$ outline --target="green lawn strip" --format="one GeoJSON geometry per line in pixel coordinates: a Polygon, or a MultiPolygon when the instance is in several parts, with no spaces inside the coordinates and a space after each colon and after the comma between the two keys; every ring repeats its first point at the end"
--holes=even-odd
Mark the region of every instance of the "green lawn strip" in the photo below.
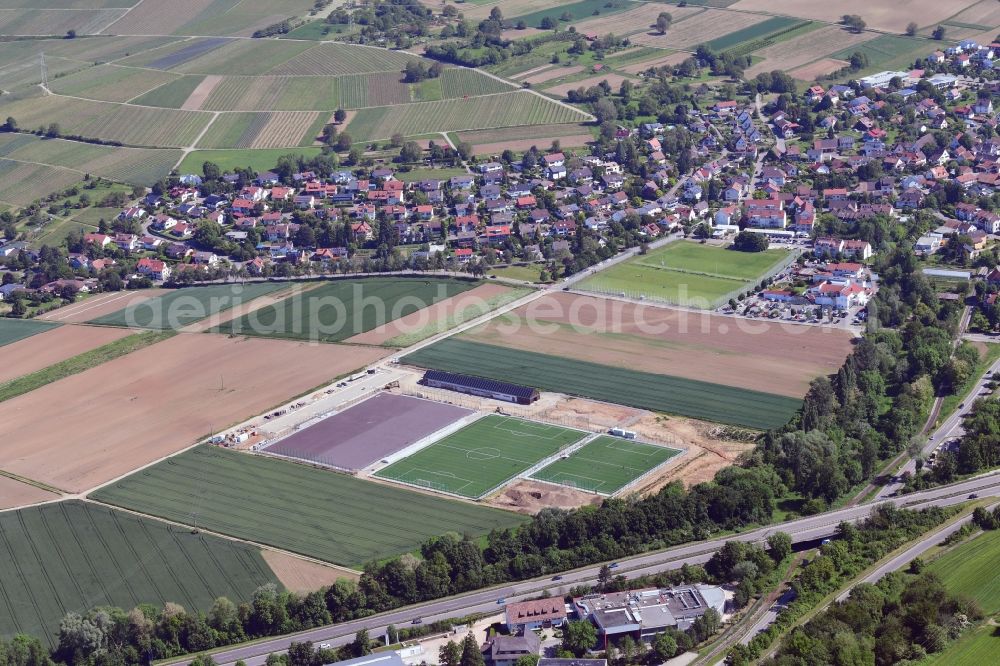
{"type": "Polygon", "coordinates": [[[801,405],[801,400],[788,397],[684,378],[644,372],[533,352],[511,349],[459,339],[450,338],[405,356],[404,362],[414,365],[528,385],[542,390],[558,392],[645,409],[759,429],[778,427],[787,423],[801,405]]]}
{"type": "Polygon", "coordinates": [[[513,265],[490,268],[489,273],[491,275],[534,283],[538,283],[541,271],[546,268],[544,264],[535,264],[531,265],[513,265]]]}
{"type": "Polygon", "coordinates": [[[985,343],[987,348],[985,354],[981,354],[980,360],[970,372],[969,377],[959,390],[952,395],[944,397],[939,415],[938,422],[949,416],[957,409],[959,404],[975,397],[969,394],[983,375],[1000,357],[1000,344],[985,343]]]}
{"type": "Polygon", "coordinates": [[[985,532],[958,546],[947,551],[928,565],[929,569],[938,574],[951,592],[976,600],[987,614],[994,614],[1000,612],[1000,579],[997,575],[997,564],[1000,560],[1000,531],[995,530],[985,532]]]}
{"type": "Polygon", "coordinates": [[[237,604],[250,600],[256,587],[268,583],[281,584],[255,547],[155,521],[91,503],[68,501],[0,513],[0,529],[5,547],[4,576],[0,576],[0,597],[8,608],[18,609],[16,613],[0,613],[0,636],[8,638],[20,632],[35,636],[55,648],[61,619],[70,611],[83,613],[96,606],[112,605],[129,609],[145,603],[161,606],[167,602],[179,603],[190,612],[207,612],[216,598],[225,596],[237,604]]]}
{"type": "Polygon", "coordinates": [[[112,326],[163,329],[180,328],[272,292],[287,289],[290,285],[286,282],[254,282],[243,284],[230,283],[183,288],[174,290],[87,322],[91,324],[112,326]]]}
{"type": "Polygon", "coordinates": [[[361,280],[334,280],[320,286],[295,299],[286,299],[219,326],[217,332],[267,337],[334,342],[338,342],[367,331],[477,286],[479,281],[416,277],[368,278],[361,280]]]}
{"type": "MultiPolygon", "coordinates": [[[[403,182],[412,182],[431,179],[444,180],[449,179],[454,176],[465,176],[469,173],[463,168],[457,167],[445,168],[422,168],[412,169],[408,171],[399,171],[395,172],[394,177],[403,182]]],[[[433,139],[439,145],[445,143],[444,138],[439,136],[433,139]]]]}
{"type": "Polygon", "coordinates": [[[231,171],[237,168],[249,168],[258,172],[273,169],[276,165],[279,158],[288,155],[309,159],[319,155],[321,151],[321,147],[298,147],[300,148],[262,149],[232,149],[196,150],[189,153],[179,165],[178,172],[182,174],[201,174],[204,162],[212,162],[216,164],[224,171],[231,171]]]}
{"type": "Polygon", "coordinates": [[[386,467],[376,473],[377,477],[451,493],[470,498],[479,498],[562,449],[583,439],[587,433],[551,425],[491,414],[413,454],[386,467]]]}
{"type": "Polygon", "coordinates": [[[600,436],[571,453],[568,457],[553,462],[533,474],[531,478],[608,495],[612,494],[679,454],[680,450],[609,436],[600,436]]]}
{"type": "Polygon", "coordinates": [[[428,538],[451,531],[481,535],[495,528],[515,526],[526,519],[512,513],[427,495],[313,467],[262,456],[239,453],[211,446],[200,446],[148,468],[93,493],[93,499],[186,524],[194,523],[213,531],[285,549],[337,564],[359,568],[366,562],[413,551],[428,538]]]}
{"type": "Polygon", "coordinates": [[[417,331],[402,334],[383,342],[385,346],[405,348],[432,336],[449,330],[471,320],[500,308],[525,296],[534,291],[529,288],[514,288],[508,291],[494,296],[477,305],[470,305],[461,310],[451,313],[446,320],[433,322],[417,331]]]}
{"type": "Polygon", "coordinates": [[[117,340],[52,365],[37,371],[0,384],[0,402],[19,396],[56,381],[85,371],[102,364],[164,340],[174,335],[174,332],[144,332],[117,340]]]}
{"type": "Polygon", "coordinates": [[[581,0],[581,1],[569,4],[555,5],[548,9],[541,10],[527,14],[507,18],[508,22],[516,23],[523,21],[530,27],[540,27],[543,19],[548,18],[558,20],[565,14],[571,14],[573,22],[596,15],[605,16],[635,8],[639,4],[625,0],[614,0],[610,2],[606,0],[581,0]]]}
{"type": "Polygon", "coordinates": [[[1000,629],[995,622],[987,622],[972,630],[969,630],[941,652],[929,656],[918,662],[922,666],[980,666],[987,664],[994,663],[1000,651],[1000,629]]]}
{"type": "Polygon", "coordinates": [[[0,346],[6,345],[31,336],[58,327],[60,324],[41,321],[6,318],[0,318],[0,346]]]}

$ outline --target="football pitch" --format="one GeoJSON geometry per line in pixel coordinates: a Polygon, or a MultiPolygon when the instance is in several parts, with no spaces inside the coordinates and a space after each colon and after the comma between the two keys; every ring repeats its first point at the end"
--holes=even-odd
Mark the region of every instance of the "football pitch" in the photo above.
{"type": "Polygon", "coordinates": [[[555,461],[533,474],[531,478],[607,495],[611,495],[643,475],[679,454],[680,450],[607,436],[599,436],[565,458],[555,461]]]}
{"type": "Polygon", "coordinates": [[[374,476],[470,498],[479,498],[562,449],[585,438],[585,432],[503,416],[490,414],[419,451],[380,470],[374,476]]]}

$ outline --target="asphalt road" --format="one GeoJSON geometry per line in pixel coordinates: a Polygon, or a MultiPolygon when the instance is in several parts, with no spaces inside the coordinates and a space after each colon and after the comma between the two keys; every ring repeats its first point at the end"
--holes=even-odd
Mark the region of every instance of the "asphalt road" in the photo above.
{"type": "MultiPolygon", "coordinates": [[[[921,455],[925,458],[940,445],[952,438],[960,437],[965,434],[962,425],[964,417],[972,410],[975,400],[986,388],[993,373],[1000,371],[1000,360],[997,360],[979,379],[961,404],[965,406],[958,408],[931,434],[921,450],[921,455]]],[[[874,497],[872,501],[878,501],[890,496],[899,491],[903,486],[901,478],[904,473],[914,474],[916,469],[916,459],[910,458],[897,472],[891,482],[882,487],[874,497]]]]}
{"type": "MultiPolygon", "coordinates": [[[[534,597],[546,590],[555,595],[565,594],[571,586],[596,580],[600,566],[593,566],[563,574],[559,581],[548,578],[520,582],[421,604],[365,619],[328,626],[222,651],[213,655],[218,664],[232,664],[241,659],[251,666],[261,666],[270,652],[284,652],[292,641],[310,641],[316,644],[342,645],[351,641],[358,630],[366,628],[373,637],[383,631],[387,625],[408,626],[418,617],[424,622],[498,610],[498,600],[511,601],[534,597]]],[[[875,505],[867,504],[833,511],[755,530],[733,536],[680,546],[667,550],[622,560],[612,571],[632,577],[678,568],[685,563],[703,563],[728,540],[763,541],[771,533],[782,531],[789,533],[796,543],[817,540],[835,535],[838,524],[843,521],[854,522],[865,518],[875,505]]],[[[954,505],[966,501],[971,492],[986,497],[1000,497],[1000,474],[989,474],[955,484],[886,500],[896,506],[914,508],[954,505]]],[[[186,663],[179,659],[172,663],[186,663]]]]}

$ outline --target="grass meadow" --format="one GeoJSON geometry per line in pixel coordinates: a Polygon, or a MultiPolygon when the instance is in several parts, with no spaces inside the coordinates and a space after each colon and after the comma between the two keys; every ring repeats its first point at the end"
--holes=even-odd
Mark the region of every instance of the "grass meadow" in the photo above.
{"type": "Polygon", "coordinates": [[[216,447],[204,446],[187,451],[97,491],[94,499],[155,515],[237,537],[254,540],[337,564],[358,567],[371,560],[380,559],[415,550],[425,539],[451,531],[481,535],[495,528],[513,526],[525,519],[515,514],[432,496],[273,458],[234,452],[216,447]]]}
{"type": "Polygon", "coordinates": [[[240,285],[228,284],[182,288],[92,320],[87,323],[99,325],[159,329],[163,330],[182,327],[256,298],[289,287],[285,282],[258,282],[240,285]]]}

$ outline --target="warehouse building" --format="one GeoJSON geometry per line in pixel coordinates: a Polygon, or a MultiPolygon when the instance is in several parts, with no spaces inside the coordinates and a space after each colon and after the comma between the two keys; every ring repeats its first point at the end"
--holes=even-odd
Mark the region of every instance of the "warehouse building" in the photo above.
{"type": "Polygon", "coordinates": [[[446,389],[466,394],[520,404],[529,404],[539,399],[539,393],[537,389],[525,386],[494,380],[434,370],[427,370],[421,383],[429,387],[446,389]]]}
{"type": "Polygon", "coordinates": [[[589,619],[597,627],[602,644],[606,645],[609,639],[615,640],[624,635],[630,635],[636,639],[652,640],[654,636],[670,628],[685,630],[711,607],[722,616],[725,608],[725,593],[719,586],[696,585],[662,589],[654,588],[603,594],[592,594],[574,599],[575,612],[582,619],[589,619]]]}

